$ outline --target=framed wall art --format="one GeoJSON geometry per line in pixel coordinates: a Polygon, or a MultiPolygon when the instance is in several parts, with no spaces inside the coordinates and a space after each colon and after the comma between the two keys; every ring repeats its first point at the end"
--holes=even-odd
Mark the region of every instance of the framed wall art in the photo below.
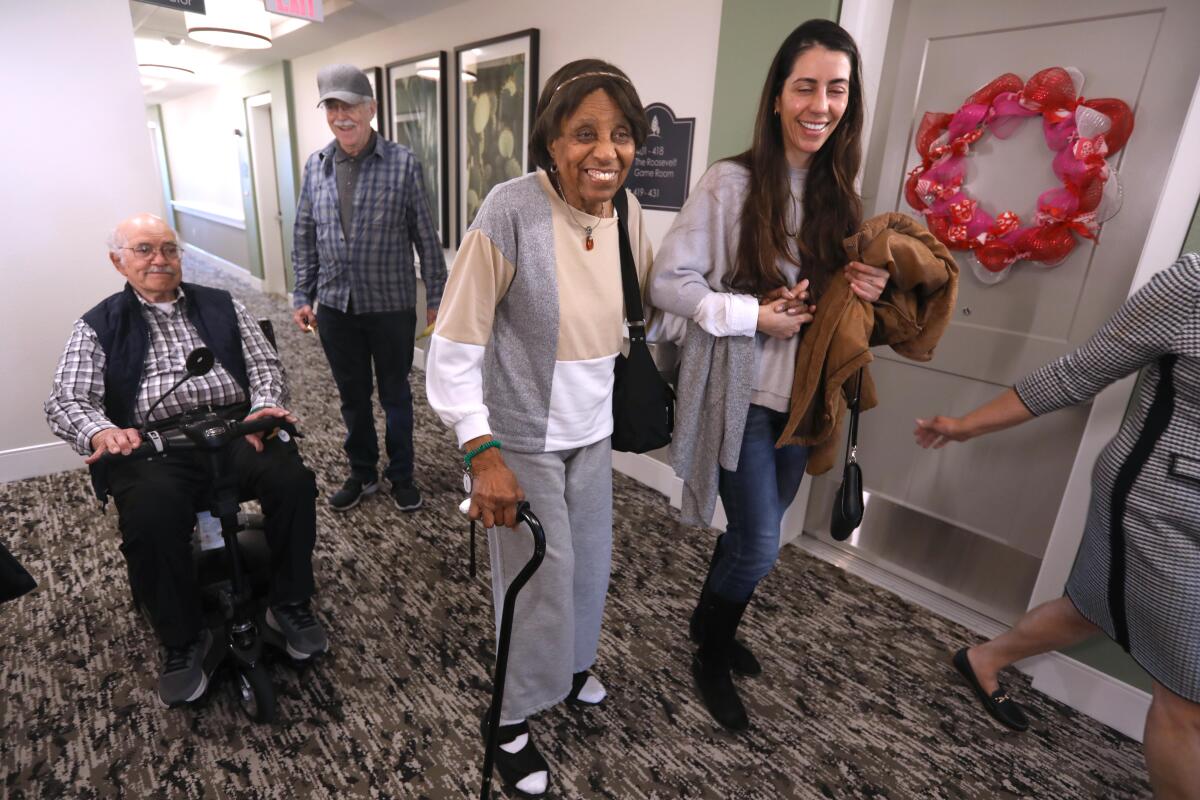
{"type": "Polygon", "coordinates": [[[500,37],[455,47],[457,186],[456,242],[460,241],[488,193],[494,186],[532,170],[527,148],[538,92],[538,29],[530,29],[500,37]]]}
{"type": "Polygon", "coordinates": [[[447,110],[447,52],[437,51],[387,64],[386,68],[389,115],[387,137],[412,151],[422,168],[427,199],[444,248],[450,246],[447,110]]]}

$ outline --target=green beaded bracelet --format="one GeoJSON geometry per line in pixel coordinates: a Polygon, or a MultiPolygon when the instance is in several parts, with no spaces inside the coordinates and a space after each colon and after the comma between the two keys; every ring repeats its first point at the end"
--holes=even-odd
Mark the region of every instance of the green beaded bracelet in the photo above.
{"type": "Polygon", "coordinates": [[[502,449],[500,440],[492,439],[478,446],[464,455],[464,467],[469,472],[471,468],[471,463],[472,459],[488,449],[493,448],[502,449]]]}

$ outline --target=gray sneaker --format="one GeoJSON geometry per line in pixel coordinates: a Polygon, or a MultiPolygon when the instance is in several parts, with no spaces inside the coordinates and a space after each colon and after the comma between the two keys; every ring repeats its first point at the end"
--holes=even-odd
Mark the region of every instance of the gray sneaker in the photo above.
{"type": "Polygon", "coordinates": [[[268,626],[283,636],[289,656],[297,660],[305,660],[328,649],[328,641],[325,632],[320,624],[311,613],[309,603],[275,605],[268,608],[265,619],[268,626]]]}
{"type": "Polygon", "coordinates": [[[169,707],[194,701],[203,695],[208,685],[208,676],[204,670],[204,661],[212,645],[212,637],[209,629],[204,629],[196,640],[184,647],[166,647],[159,679],[158,691],[161,701],[169,707]]]}
{"type": "Polygon", "coordinates": [[[330,498],[329,503],[332,508],[337,511],[346,511],[356,506],[365,496],[375,493],[379,488],[379,483],[377,479],[365,481],[355,477],[351,477],[346,480],[341,488],[330,498]]]}

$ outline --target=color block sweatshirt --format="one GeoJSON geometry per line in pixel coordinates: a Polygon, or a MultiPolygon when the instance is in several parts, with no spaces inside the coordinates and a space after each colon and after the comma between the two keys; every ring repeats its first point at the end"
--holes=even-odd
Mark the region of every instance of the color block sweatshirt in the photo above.
{"type": "MultiPolygon", "coordinates": [[[[598,218],[568,206],[556,193],[545,173],[540,171],[497,185],[487,197],[463,239],[450,272],[426,362],[427,400],[445,424],[454,429],[459,444],[490,432],[508,449],[523,452],[550,452],[586,446],[612,435],[613,366],[623,344],[624,324],[617,218],[598,218]],[[593,250],[585,249],[586,227],[592,227],[593,250]]],[[[640,283],[644,290],[652,256],[638,201],[630,194],[627,221],[640,283]]]]}

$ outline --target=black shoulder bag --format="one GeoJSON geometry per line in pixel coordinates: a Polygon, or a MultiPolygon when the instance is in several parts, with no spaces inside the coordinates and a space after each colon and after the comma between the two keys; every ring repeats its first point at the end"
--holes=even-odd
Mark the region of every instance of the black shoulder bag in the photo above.
{"type": "Polygon", "coordinates": [[[628,206],[626,192],[622,187],[613,199],[617,213],[624,306],[630,340],[629,355],[617,354],[613,399],[613,422],[612,449],[641,454],[670,444],[674,421],[674,391],[662,377],[650,354],[645,338],[645,324],[639,283],[626,220],[628,206]]]}
{"type": "Polygon", "coordinates": [[[843,480],[835,495],[830,530],[832,538],[838,541],[846,540],[853,531],[861,525],[864,513],[864,506],[861,469],[857,461],[857,439],[860,399],[862,383],[862,368],[857,374],[854,398],[848,406],[850,413],[845,463],[843,480]]]}

